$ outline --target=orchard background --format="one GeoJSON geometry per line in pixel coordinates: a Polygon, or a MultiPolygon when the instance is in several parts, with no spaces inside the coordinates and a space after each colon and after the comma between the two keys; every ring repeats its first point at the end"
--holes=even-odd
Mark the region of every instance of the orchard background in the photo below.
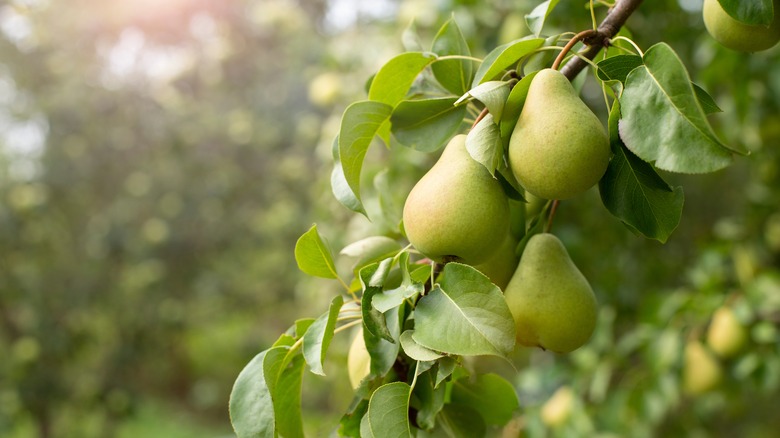
{"type": "MultiPolygon", "coordinates": [[[[227,1],[181,0],[158,2],[9,0],[0,8],[0,434],[11,437],[109,436],[196,437],[231,436],[226,404],[236,375],[257,352],[268,347],[296,318],[322,314],[338,287],[330,282],[306,277],[297,269],[292,248],[314,221],[334,252],[358,238],[390,232],[392,220],[367,221],[343,208],[330,193],[331,144],[346,104],[363,98],[366,79],[403,48],[404,31],[412,20],[423,41],[430,41],[442,23],[454,16],[475,56],[528,33],[523,17],[538,1],[246,0],[227,1]]],[[[674,436],[768,436],[780,428],[780,392],[780,47],[749,56],[722,48],[704,31],[699,0],[645,1],[627,22],[634,38],[644,49],[663,39],[675,49],[698,84],[711,93],[724,112],[709,117],[724,142],[742,144],[753,152],[724,170],[701,176],[662,174],[672,185],[684,185],[687,202],[678,228],[665,245],[635,236],[601,206],[597,190],[560,205],[554,229],[594,288],[601,307],[598,329],[589,344],[566,357],[523,348],[515,356],[518,372],[492,360],[475,365],[502,374],[515,384],[520,402],[518,414],[529,436],[674,436]],[[724,376],[715,388],[697,395],[683,391],[684,346],[690,339],[703,339],[713,311],[728,301],[749,330],[748,346],[734,358],[719,361],[724,376]],[[555,429],[541,421],[541,406],[561,387],[572,388],[571,414],[555,429]]],[[[353,396],[343,365],[351,336],[338,334],[325,364],[327,378],[305,374],[303,403],[306,434],[320,437],[330,432],[353,396]]],[[[435,159],[435,155],[371,147],[363,172],[364,203],[403,204],[404,196],[435,159]]],[[[562,0],[548,20],[546,31],[588,29],[591,24],[584,2],[562,0]]],[[[591,77],[582,97],[606,121],[604,101],[591,77]]],[[[338,257],[339,269],[348,272],[354,260],[338,257]]]]}

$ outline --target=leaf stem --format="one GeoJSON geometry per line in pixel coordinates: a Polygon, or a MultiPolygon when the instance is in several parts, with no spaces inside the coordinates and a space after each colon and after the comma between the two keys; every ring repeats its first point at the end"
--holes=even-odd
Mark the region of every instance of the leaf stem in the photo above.
{"type": "Polygon", "coordinates": [[[361,319],[356,320],[339,327],[334,330],[334,334],[339,333],[357,325],[363,322],[361,317],[361,319]]]}
{"type": "Polygon", "coordinates": [[[482,59],[474,57],[462,55],[447,55],[443,56],[436,57],[436,61],[448,60],[459,59],[464,60],[468,60],[479,63],[481,63],[484,61],[482,59]]]}
{"type": "Polygon", "coordinates": [[[643,57],[644,53],[643,52],[635,42],[629,38],[622,36],[616,36],[616,37],[610,39],[610,44],[615,41],[625,41],[632,45],[636,51],[636,54],[643,57]]]}

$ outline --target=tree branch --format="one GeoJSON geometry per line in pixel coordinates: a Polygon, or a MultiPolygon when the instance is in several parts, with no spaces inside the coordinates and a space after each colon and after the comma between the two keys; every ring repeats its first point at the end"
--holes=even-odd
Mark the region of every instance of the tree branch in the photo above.
{"type": "MultiPolygon", "coordinates": [[[[586,58],[592,60],[607,44],[609,40],[614,37],[625,23],[629,17],[639,6],[643,0],[617,0],[615,6],[610,9],[606,17],[597,28],[597,35],[584,40],[589,47],[581,54],[586,58]]],[[[572,81],[588,64],[577,56],[567,63],[561,70],[564,75],[572,81]]]]}

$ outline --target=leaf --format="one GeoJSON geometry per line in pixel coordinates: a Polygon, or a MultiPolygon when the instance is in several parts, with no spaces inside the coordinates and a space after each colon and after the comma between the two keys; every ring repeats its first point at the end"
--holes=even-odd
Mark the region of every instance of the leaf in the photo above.
{"type": "MultiPolygon", "coordinates": [[[[366,344],[366,349],[371,357],[371,368],[369,373],[369,377],[382,377],[392,368],[398,355],[401,346],[400,342],[390,342],[375,335],[364,329],[363,332],[363,340],[366,344]]],[[[401,332],[400,325],[398,320],[401,314],[400,308],[396,307],[386,312],[387,329],[394,340],[399,337],[401,332]]]]}
{"type": "Polygon", "coordinates": [[[435,351],[459,355],[492,355],[505,356],[511,352],[515,343],[515,323],[500,289],[491,283],[489,279],[471,266],[455,263],[448,263],[442,271],[443,277],[440,284],[436,285],[430,293],[420,299],[415,309],[415,331],[412,337],[417,343],[435,351]]]}
{"type": "MultiPolygon", "coordinates": [[[[462,95],[469,88],[474,72],[473,61],[465,59],[452,59],[448,60],[437,60],[431,66],[434,75],[439,83],[446,89],[456,95],[462,95]]],[[[440,29],[434,39],[432,47],[432,51],[440,56],[455,55],[468,56],[472,55],[468,45],[454,19],[449,19],[440,29]]]]}
{"type": "Polygon", "coordinates": [[[484,437],[487,433],[487,429],[484,421],[477,411],[469,406],[462,405],[446,404],[437,417],[437,430],[442,430],[448,437],[457,438],[463,438],[484,437]]]}
{"type": "Polygon", "coordinates": [[[290,354],[289,346],[277,346],[256,355],[240,373],[232,389],[229,406],[231,422],[238,437],[267,437],[271,438],[276,436],[303,437],[300,405],[302,374],[304,360],[299,354],[290,354]]]}
{"type": "Polygon", "coordinates": [[[499,123],[501,137],[505,148],[509,146],[509,140],[518,120],[525,102],[531,82],[538,72],[535,71],[521,79],[512,89],[506,101],[503,113],[499,123]]]}
{"type": "Polygon", "coordinates": [[[498,126],[494,123],[494,119],[491,114],[487,114],[468,134],[466,140],[466,148],[472,158],[484,166],[489,171],[491,175],[495,176],[495,170],[500,166],[503,161],[504,151],[498,126]]]}
{"type": "Polygon", "coordinates": [[[611,81],[613,80],[625,83],[628,74],[636,68],[643,64],[642,57],[637,55],[618,55],[603,60],[597,63],[598,68],[597,71],[598,78],[603,81],[611,81]]]}
{"type": "Polygon", "coordinates": [[[358,270],[368,265],[396,255],[402,248],[396,240],[385,236],[371,236],[352,243],[345,247],[340,252],[341,255],[358,258],[352,270],[358,270]]]}
{"type": "Polygon", "coordinates": [[[301,338],[306,332],[311,325],[315,320],[314,318],[303,318],[295,321],[294,330],[295,328],[295,338],[301,338]]]}
{"type": "Polygon", "coordinates": [[[367,214],[361,202],[357,197],[347,182],[344,173],[339,154],[338,135],[333,141],[332,154],[334,162],[334,167],[331,174],[331,186],[332,192],[338,201],[347,208],[352,211],[362,214],[366,216],[367,214]]]}
{"type": "Polygon", "coordinates": [[[303,353],[306,362],[311,369],[311,373],[324,376],[323,363],[328,349],[333,336],[339,312],[343,304],[343,298],[339,295],[332,300],[328,311],[315,320],[306,332],[303,339],[303,353]]]}
{"type": "Polygon", "coordinates": [[[654,162],[656,167],[673,172],[702,173],[718,170],[731,164],[731,153],[715,135],[696,97],[685,67],[671,48],[662,42],[653,46],[645,53],[643,66],[638,67],[629,73],[624,90],[619,98],[622,116],[619,125],[620,137],[627,147],[644,161],[654,162]]]}
{"type": "Polygon", "coordinates": [[[457,362],[455,358],[449,356],[445,356],[437,361],[438,366],[435,383],[435,387],[439,387],[440,383],[453,374],[454,371],[457,365],[457,362]]]}
{"type": "Polygon", "coordinates": [[[434,428],[437,414],[441,411],[444,406],[446,390],[444,386],[436,388],[434,384],[434,379],[430,371],[420,374],[414,387],[413,399],[411,404],[417,411],[416,422],[423,430],[430,430],[434,428]]]}
{"type": "Polygon", "coordinates": [[[372,437],[379,438],[412,437],[408,413],[411,387],[403,382],[393,382],[382,386],[375,391],[370,399],[367,415],[367,427],[372,437]]]}
{"type": "Polygon", "coordinates": [[[472,84],[472,88],[482,83],[493,79],[505,70],[515,64],[538,48],[541,47],[545,40],[540,38],[524,39],[516,40],[500,46],[496,48],[487,55],[478,69],[472,84]]]}
{"type": "Polygon", "coordinates": [[[360,424],[368,408],[368,400],[361,398],[359,402],[352,411],[345,414],[340,421],[339,431],[338,429],[339,436],[348,437],[360,437],[360,424]]]}
{"type": "MultiPolygon", "coordinates": [[[[414,281],[409,270],[408,261],[409,257],[409,253],[405,252],[400,255],[399,261],[402,277],[402,283],[398,288],[386,291],[380,294],[374,294],[371,303],[374,308],[383,313],[391,309],[400,306],[406,299],[413,300],[425,290],[422,281],[414,281]]],[[[427,269],[427,266],[422,267],[427,269]]]]}
{"type": "Polygon", "coordinates": [[[404,101],[400,102],[393,112],[390,119],[392,134],[401,145],[424,152],[432,152],[438,149],[457,133],[467,112],[467,106],[453,106],[457,98],[451,97],[404,101]]]}
{"type": "Polygon", "coordinates": [[[709,93],[708,93],[702,88],[696,84],[692,83],[696,96],[703,110],[707,115],[715,113],[722,112],[722,110],[717,104],[709,93]]]}
{"type": "Polygon", "coordinates": [[[390,265],[389,259],[379,263],[375,263],[360,270],[359,275],[361,285],[363,289],[363,294],[361,298],[361,305],[364,327],[367,331],[374,335],[382,338],[391,343],[395,343],[395,339],[388,329],[386,320],[384,314],[372,307],[372,300],[375,295],[381,293],[383,283],[389,271],[390,265]]]}
{"type": "Polygon", "coordinates": [[[294,252],[296,261],[300,270],[311,276],[333,279],[339,278],[330,252],[318,233],[316,223],[309,230],[300,237],[296,243],[294,252]]]}
{"type": "Polygon", "coordinates": [[[510,93],[510,83],[506,81],[487,81],[471,89],[464,95],[458,99],[455,103],[457,105],[464,101],[470,96],[481,102],[487,107],[489,112],[496,120],[500,119],[503,112],[505,103],[510,93]]]}
{"type": "Polygon", "coordinates": [[[392,106],[380,102],[362,101],[350,105],[343,114],[338,139],[339,158],[341,163],[345,181],[352,192],[356,202],[360,204],[360,175],[363,163],[367,150],[380,127],[389,117],[392,111],[392,106]]]}
{"type": "Polygon", "coordinates": [[[405,353],[412,359],[419,361],[432,361],[443,357],[443,355],[439,354],[434,351],[422,346],[415,342],[412,335],[413,335],[414,330],[406,330],[400,335],[399,339],[401,343],[401,346],[405,353]]]}
{"type": "Polygon", "coordinates": [[[383,103],[390,106],[391,109],[403,100],[412,84],[415,79],[425,67],[435,60],[435,55],[418,52],[406,52],[393,58],[384,65],[377,73],[373,79],[369,90],[368,97],[370,101],[383,103]]]}
{"type": "Polygon", "coordinates": [[[474,382],[464,379],[459,380],[454,383],[451,395],[451,403],[470,406],[480,413],[487,425],[503,426],[510,421],[515,410],[519,408],[519,402],[513,385],[503,378],[495,374],[479,374],[474,382]]]}
{"type": "Polygon", "coordinates": [[[558,3],[560,0],[547,0],[535,7],[530,14],[525,16],[526,22],[529,28],[534,35],[539,36],[543,27],[544,23],[546,19],[558,3]]]}
{"type": "Polygon", "coordinates": [[[630,228],[649,238],[665,242],[677,226],[681,217],[684,200],[682,187],[671,188],[655,171],[651,165],[638,158],[625,147],[618,134],[618,120],[620,116],[620,102],[615,101],[609,117],[609,131],[611,147],[614,154],[603,177],[599,183],[599,189],[602,201],[607,209],[630,228]]]}
{"type": "Polygon", "coordinates": [[[775,12],[774,11],[772,0],[717,0],[725,12],[736,20],[746,24],[768,26],[772,23],[775,12]]]}

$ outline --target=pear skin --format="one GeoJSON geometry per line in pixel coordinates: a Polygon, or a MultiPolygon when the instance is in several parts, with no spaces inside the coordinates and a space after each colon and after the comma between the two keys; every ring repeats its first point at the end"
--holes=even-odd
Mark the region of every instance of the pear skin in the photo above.
{"type": "Polygon", "coordinates": [[[365,344],[362,329],[360,327],[351,345],[348,353],[347,362],[349,379],[353,389],[357,390],[362,382],[370,373],[370,357],[365,344]]]}
{"type": "Polygon", "coordinates": [[[722,380],[723,374],[720,363],[706,347],[699,341],[693,340],[686,344],[684,352],[683,375],[683,388],[684,392],[690,395],[698,395],[714,389],[722,380]]]}
{"type": "Polygon", "coordinates": [[[538,72],[531,83],[523,109],[511,136],[508,153],[510,166],[515,177],[528,192],[542,199],[567,199],[583,193],[598,182],[605,173],[611,154],[608,136],[601,122],[579,97],[568,79],[560,72],[550,69],[545,69],[538,72]]]}
{"type": "Polygon", "coordinates": [[[526,346],[536,346],[559,353],[565,353],[575,350],[587,342],[595,329],[597,317],[597,302],[593,291],[588,282],[572,261],[560,240],[551,233],[536,234],[528,240],[517,269],[505,290],[505,297],[509,308],[516,322],[518,343],[526,346]]]}
{"type": "Polygon", "coordinates": [[[435,261],[459,261],[473,266],[488,260],[503,242],[509,232],[509,213],[508,200],[499,181],[492,177],[484,166],[471,158],[465,146],[466,135],[458,135],[451,140],[435,165],[421,178],[408,195],[403,212],[404,228],[410,243],[425,256],[435,261]]]}
{"type": "Polygon", "coordinates": [[[519,241],[514,235],[510,233],[491,258],[484,262],[473,267],[478,270],[488,277],[491,281],[503,291],[506,288],[518,265],[519,257],[515,251],[519,241]]]}
{"type": "Polygon", "coordinates": [[[732,309],[726,305],[717,309],[714,313],[707,332],[706,341],[711,350],[721,358],[730,358],[735,356],[746,344],[748,337],[747,329],[739,320],[732,309]]]}
{"type": "Polygon", "coordinates": [[[721,6],[718,0],[705,0],[703,7],[703,18],[706,29],[714,39],[727,48],[738,51],[751,52],[766,50],[777,44],[780,39],[780,19],[777,18],[780,13],[780,0],[773,0],[775,16],[770,26],[754,25],[742,23],[731,17],[721,6]]]}

